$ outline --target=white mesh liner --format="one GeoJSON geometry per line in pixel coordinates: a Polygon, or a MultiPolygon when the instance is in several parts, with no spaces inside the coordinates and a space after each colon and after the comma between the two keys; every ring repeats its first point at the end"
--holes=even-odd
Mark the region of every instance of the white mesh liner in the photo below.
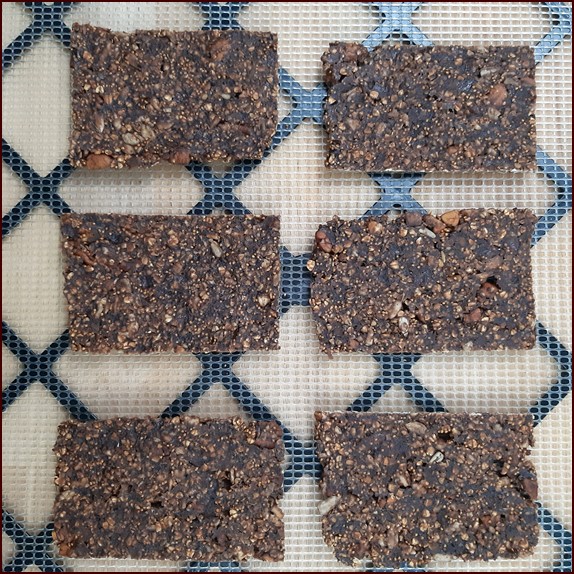
{"type": "Polygon", "coordinates": [[[62,333],[66,327],[65,299],[63,293],[63,273],[59,251],[60,245],[59,225],[58,218],[45,207],[41,206],[2,242],[2,256],[6,264],[2,278],[3,317],[34,350],[40,352],[62,333]]]}
{"type": "Polygon", "coordinates": [[[14,356],[6,347],[2,346],[2,389],[6,386],[18,375],[20,363],[14,356]]]}
{"type": "Polygon", "coordinates": [[[343,218],[356,218],[363,214],[378,198],[377,185],[367,174],[325,170],[324,163],[326,140],[321,127],[306,120],[279,146],[267,160],[238,187],[237,194],[241,201],[255,213],[279,213],[281,217],[281,235],[283,244],[293,253],[311,251],[314,234],[319,224],[326,221],[336,214],[343,218]]]}
{"type": "Polygon", "coordinates": [[[67,154],[70,119],[69,54],[52,35],[46,35],[9,71],[3,76],[3,95],[2,99],[3,123],[3,136],[40,175],[47,175],[67,154]]]}
{"type": "Polygon", "coordinates": [[[5,163],[2,163],[2,214],[3,216],[10,211],[11,208],[26,194],[27,190],[26,186],[22,182],[10,169],[5,163]]]}
{"type": "Polygon", "coordinates": [[[559,375],[556,363],[543,349],[535,348],[531,350],[521,351],[510,350],[490,352],[478,351],[474,353],[452,352],[425,356],[417,362],[413,369],[415,374],[451,412],[498,412],[512,414],[524,413],[548,387],[548,381],[555,379],[559,375]]]}
{"type": "Polygon", "coordinates": [[[172,400],[178,396],[199,375],[200,369],[199,361],[192,355],[188,354],[177,355],[173,357],[157,354],[139,356],[114,354],[97,356],[80,353],[66,353],[53,369],[69,387],[99,419],[122,416],[159,416],[172,400]]]}
{"type": "Polygon", "coordinates": [[[31,22],[31,18],[29,14],[22,10],[22,7],[15,2],[3,2],[2,7],[2,50],[31,22]]]}
{"type": "Polygon", "coordinates": [[[294,307],[281,320],[280,342],[281,350],[270,353],[248,354],[236,364],[234,371],[291,431],[303,440],[310,440],[313,435],[314,410],[343,410],[377,377],[377,365],[369,355],[339,355],[330,360],[325,354],[320,353],[309,309],[304,307],[294,307]]]}
{"type": "Polygon", "coordinates": [[[378,25],[376,9],[364,3],[336,2],[331,3],[309,2],[277,2],[275,3],[255,3],[241,13],[238,20],[245,28],[255,30],[269,30],[278,34],[279,57],[281,66],[285,68],[307,89],[313,89],[322,79],[321,56],[330,42],[341,41],[362,42],[378,25]]]}
{"type": "Polygon", "coordinates": [[[438,44],[488,45],[492,44],[501,45],[526,44],[533,45],[550,30],[550,22],[547,8],[539,3],[516,2],[510,7],[507,2],[493,2],[483,6],[461,2],[440,3],[435,1],[423,4],[414,14],[413,23],[422,29],[429,39],[438,44]]]}
{"type": "Polygon", "coordinates": [[[49,393],[42,385],[34,384],[2,417],[2,433],[3,501],[15,515],[31,531],[42,529],[50,518],[55,492],[53,480],[55,469],[55,458],[51,451],[56,439],[56,426],[68,418],[66,410],[54,401],[49,393]]]}
{"type": "MultiPolygon", "coordinates": [[[[322,163],[326,152],[323,128],[306,119],[234,192],[254,213],[276,213],[282,217],[282,242],[293,254],[310,251],[315,227],[335,214],[348,218],[360,216],[378,199],[379,189],[367,175],[325,170],[322,163]]],[[[345,409],[378,375],[378,365],[370,356],[340,355],[331,360],[320,353],[308,307],[293,307],[281,320],[281,350],[273,353],[248,353],[232,366],[234,372],[300,440],[310,440],[314,409],[345,409]]],[[[69,55],[49,33],[5,73],[3,80],[3,136],[41,176],[50,172],[66,154],[69,129],[69,55]]],[[[528,352],[453,353],[424,356],[412,369],[419,380],[452,411],[524,412],[557,377],[556,363],[540,347],[528,352]]],[[[38,353],[66,328],[57,217],[41,205],[3,241],[3,319],[38,353]]],[[[200,374],[200,362],[190,355],[137,357],[76,355],[68,352],[55,364],[54,371],[98,417],[159,414],[200,374]]],[[[3,503],[31,532],[46,525],[54,497],[52,448],[57,424],[69,415],[40,383],[34,383],[3,415],[3,503]]],[[[238,23],[251,30],[271,30],[279,34],[280,63],[304,88],[313,89],[321,80],[320,56],[331,40],[363,41],[380,23],[376,8],[362,3],[253,3],[239,12],[238,23]]],[[[202,186],[182,166],[156,166],[148,170],[86,172],[78,169],[60,187],[60,195],[77,211],[184,214],[202,197],[202,186]]],[[[412,21],[436,44],[535,44],[551,27],[548,7],[526,3],[427,3],[415,10],[412,21]]],[[[466,207],[530,207],[540,216],[556,197],[545,176],[534,174],[431,174],[416,185],[412,195],[428,209],[438,211],[466,207]]],[[[537,316],[547,329],[571,350],[571,213],[532,250],[537,316]]],[[[320,497],[316,484],[305,476],[286,495],[282,503],[286,525],[286,560],[283,565],[252,561],[242,566],[252,571],[344,571],[322,539],[317,507],[320,497]]],[[[537,129],[539,146],[562,167],[571,172],[571,39],[567,39],[537,67],[537,129]]],[[[537,444],[532,454],[540,479],[540,500],[562,524],[571,529],[571,400],[569,396],[535,429],[537,444]]],[[[204,21],[198,6],[191,3],[91,3],[82,3],[63,17],[67,24],[84,21],[122,31],[140,28],[199,29],[204,21]]],[[[559,547],[544,533],[533,556],[523,559],[469,564],[445,558],[429,564],[430,571],[550,571],[559,547]]],[[[58,562],[68,571],[178,571],[181,563],[120,560],[65,560],[58,562]]],[[[218,381],[189,412],[204,416],[232,416],[241,411],[218,381]]],[[[31,22],[31,14],[15,4],[2,2],[4,47],[31,22]]],[[[400,385],[395,385],[372,408],[378,412],[409,412],[415,408],[400,385]]],[[[3,165],[3,215],[27,192],[25,186],[3,165]]],[[[3,387],[10,383],[20,370],[19,362],[3,347],[3,387]]],[[[283,95],[280,100],[281,117],[289,113],[293,103],[283,95]]],[[[13,544],[3,535],[3,560],[13,554],[13,544]]],[[[221,173],[229,166],[216,166],[221,173]]]]}

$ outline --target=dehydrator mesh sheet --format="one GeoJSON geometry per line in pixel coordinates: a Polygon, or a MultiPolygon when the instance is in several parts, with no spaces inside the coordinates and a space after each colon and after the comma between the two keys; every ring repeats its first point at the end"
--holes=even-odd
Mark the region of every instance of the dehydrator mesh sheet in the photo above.
{"type": "MultiPolygon", "coordinates": [[[[3,565],[5,571],[265,571],[315,571],[354,570],[337,563],[321,537],[317,465],[312,445],[312,414],[315,409],[350,409],[389,412],[424,410],[532,412],[537,424],[533,458],[539,473],[540,544],[530,558],[471,564],[445,558],[429,563],[427,571],[571,571],[571,225],[571,6],[564,3],[139,3],[3,3],[3,387],[3,565]],[[285,475],[286,562],[279,564],[252,562],[218,564],[62,559],[51,543],[54,460],[51,450],[58,422],[67,419],[187,412],[205,416],[234,415],[281,420],[288,456],[285,475]],[[538,324],[538,346],[528,351],[361,356],[346,354],[330,359],[320,353],[308,307],[309,278],[305,266],[316,226],[336,214],[345,218],[421,206],[434,212],[463,207],[530,207],[540,217],[533,240],[533,262],[538,324]],[[201,214],[219,210],[282,215],[282,307],[280,351],[239,355],[89,356],[69,353],[57,217],[65,210],[132,213],[201,214]],[[281,70],[280,123],[272,146],[263,161],[224,165],[157,166],[148,170],[100,171],[73,170],[65,159],[70,120],[68,29],[73,22],[87,22],[116,30],[230,28],[278,32],[281,70]],[[384,42],[484,45],[525,43],[536,47],[538,92],[537,118],[539,170],[528,174],[444,174],[395,176],[328,171],[322,166],[326,150],[321,118],[322,87],[320,57],[331,40],[360,41],[370,48],[384,42]]],[[[367,562],[354,569],[375,570],[367,562]]]]}

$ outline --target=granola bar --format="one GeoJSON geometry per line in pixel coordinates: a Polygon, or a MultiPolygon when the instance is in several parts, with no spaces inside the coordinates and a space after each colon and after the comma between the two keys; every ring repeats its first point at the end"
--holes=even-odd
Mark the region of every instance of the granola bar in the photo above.
{"type": "Polygon", "coordinates": [[[279,218],[275,216],[153,216],[86,214],[64,214],[60,220],[65,260],[65,293],[68,303],[71,345],[73,350],[97,353],[120,351],[127,353],[173,352],[227,352],[277,349],[279,328],[279,218]]]}
{"type": "Polygon", "coordinates": [[[278,501],[282,496],[282,461],[284,454],[281,428],[276,422],[246,422],[240,419],[214,420],[185,416],[171,419],[153,418],[121,418],[89,422],[69,421],[60,424],[54,449],[57,459],[55,482],[58,490],[54,508],[54,538],[61,555],[76,558],[115,558],[189,560],[210,562],[243,560],[252,557],[268,561],[282,560],[284,549],[284,526],[278,501]]]}
{"type": "Polygon", "coordinates": [[[519,209],[502,210],[477,209],[446,212],[439,217],[408,211],[392,221],[386,215],[345,222],[336,218],[319,228],[315,236],[315,247],[307,266],[312,275],[311,306],[323,352],[358,351],[373,353],[421,353],[460,350],[528,349],[535,345],[535,312],[531,272],[530,243],[536,218],[531,211],[519,209]]]}
{"type": "Polygon", "coordinates": [[[192,161],[230,161],[261,158],[265,149],[270,145],[277,123],[278,72],[277,38],[273,33],[237,30],[181,31],[152,30],[121,33],[87,25],[73,24],[71,37],[72,97],[72,130],[70,146],[70,161],[74,166],[92,169],[148,166],[164,161],[185,165],[192,161]]]}
{"type": "Polygon", "coordinates": [[[329,150],[325,165],[332,168],[375,172],[390,171],[535,171],[535,63],[532,48],[525,46],[464,47],[460,46],[380,46],[370,52],[359,43],[333,43],[322,57],[328,94],[323,111],[329,150]]]}
{"type": "Polygon", "coordinates": [[[351,564],[357,560],[369,558],[377,568],[422,567],[438,553],[468,560],[490,560],[501,557],[514,558],[530,554],[538,541],[539,529],[537,518],[537,480],[534,467],[527,457],[533,444],[532,419],[530,415],[419,413],[415,414],[333,413],[317,412],[315,432],[318,457],[324,469],[320,485],[325,498],[320,505],[324,538],[342,562],[351,564]]]}

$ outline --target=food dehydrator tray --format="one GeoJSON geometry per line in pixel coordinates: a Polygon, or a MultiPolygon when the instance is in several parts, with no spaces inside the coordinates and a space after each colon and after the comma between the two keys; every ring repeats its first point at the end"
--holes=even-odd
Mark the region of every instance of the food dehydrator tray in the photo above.
{"type": "MultiPolygon", "coordinates": [[[[536,423],[533,459],[539,471],[540,542],[532,557],[486,563],[466,563],[446,558],[430,562],[427,571],[571,571],[571,208],[571,5],[564,3],[359,3],[209,3],[3,2],[3,509],[3,571],[208,571],[346,571],[322,540],[317,482],[319,469],[311,441],[314,410],[426,411],[532,413],[536,423]],[[59,557],[51,542],[51,510],[55,493],[53,448],[57,424],[68,417],[87,419],[127,415],[186,414],[216,417],[233,415],[281,421],[288,458],[285,473],[286,562],[274,564],[259,562],[210,564],[117,560],[72,560],[59,557]],[[538,345],[530,351],[468,352],[427,355],[337,355],[332,360],[320,353],[308,307],[309,277],[305,267],[316,227],[336,214],[348,218],[421,207],[436,212],[465,207],[527,207],[539,216],[532,244],[538,345]],[[69,210],[149,214],[266,213],[282,215],[282,285],[280,351],[265,353],[137,356],[73,354],[69,351],[57,217],[69,210]],[[120,30],[230,28],[278,32],[281,89],[278,130],[264,160],[227,165],[156,166],[150,169],[89,171],[72,169],[66,159],[70,119],[68,28],[76,21],[120,30]],[[327,170],[323,165],[326,149],[322,123],[321,53],[335,40],[360,41],[370,49],[382,42],[482,45],[524,43],[534,47],[537,61],[537,173],[508,174],[362,174],[327,170]]],[[[356,569],[376,570],[366,562],[356,569]]]]}

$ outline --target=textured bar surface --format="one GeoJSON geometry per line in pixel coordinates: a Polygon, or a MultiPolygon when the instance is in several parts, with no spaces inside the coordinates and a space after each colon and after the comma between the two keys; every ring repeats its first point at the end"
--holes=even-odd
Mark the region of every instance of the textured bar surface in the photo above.
{"type": "Polygon", "coordinates": [[[91,214],[64,214],[61,219],[65,265],[65,292],[68,302],[70,338],[73,350],[107,354],[115,350],[127,353],[170,352],[227,352],[277,349],[279,328],[278,304],[280,273],[279,248],[279,218],[275,216],[147,216],[91,214]]]}
{"type": "Polygon", "coordinates": [[[72,28],[72,128],[70,158],[73,165],[93,169],[130,166],[150,166],[162,160],[184,165],[192,161],[230,161],[261,158],[265,149],[270,145],[277,122],[278,67],[276,35],[267,32],[227,31],[139,31],[129,34],[75,23],[72,28]]]}
{"type": "Polygon", "coordinates": [[[321,487],[325,499],[320,505],[325,541],[333,547],[338,560],[351,564],[355,560],[370,558],[376,567],[422,566],[438,553],[470,560],[489,560],[499,557],[514,558],[530,554],[538,540],[539,527],[537,521],[537,479],[533,465],[527,458],[533,443],[531,415],[470,414],[384,414],[343,412],[325,413],[317,412],[315,432],[318,456],[323,468],[321,487]]]}
{"type": "Polygon", "coordinates": [[[54,537],[61,555],[78,558],[101,557],[211,561],[240,560],[250,557],[271,561],[282,560],[284,548],[284,527],[278,501],[282,496],[282,462],[284,454],[281,428],[276,422],[246,422],[241,419],[213,420],[184,416],[171,419],[153,418],[120,418],[90,422],[66,421],[60,425],[54,451],[57,457],[56,482],[58,489],[54,510],[54,537]]]}
{"type": "Polygon", "coordinates": [[[494,46],[484,47],[436,46],[432,47],[383,45],[370,52],[360,44],[334,43],[322,57],[328,93],[324,117],[329,149],[326,165],[333,168],[366,171],[519,171],[536,169],[535,120],[535,63],[531,47],[494,46]]]}
{"type": "Polygon", "coordinates": [[[321,346],[324,352],[355,351],[374,353],[421,353],[467,349],[524,349],[533,347],[535,342],[535,312],[531,273],[530,243],[536,217],[528,210],[475,209],[448,212],[439,217],[408,211],[392,221],[386,215],[351,221],[335,219],[320,227],[316,234],[314,251],[307,265],[312,274],[311,305],[321,346]]]}

